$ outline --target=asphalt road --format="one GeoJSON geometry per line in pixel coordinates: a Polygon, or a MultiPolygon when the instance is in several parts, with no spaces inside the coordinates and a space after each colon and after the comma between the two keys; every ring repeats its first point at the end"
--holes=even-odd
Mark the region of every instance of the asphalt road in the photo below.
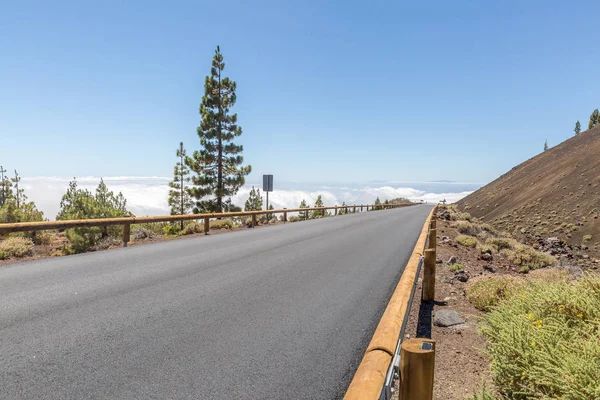
{"type": "Polygon", "coordinates": [[[327,399],[342,398],[413,248],[431,206],[421,206],[357,214],[127,248],[17,264],[0,267],[0,399],[327,399]]]}

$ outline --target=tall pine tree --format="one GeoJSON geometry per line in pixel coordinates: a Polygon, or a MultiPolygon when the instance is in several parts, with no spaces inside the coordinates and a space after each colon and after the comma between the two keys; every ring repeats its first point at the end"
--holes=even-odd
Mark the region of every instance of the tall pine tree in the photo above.
{"type": "Polygon", "coordinates": [[[547,138],[544,145],[544,151],[547,151],[549,148],[547,141],[547,138]]]}
{"type": "Polygon", "coordinates": [[[235,195],[239,189],[245,182],[245,176],[251,172],[251,166],[242,166],[243,160],[242,154],[243,146],[233,143],[234,138],[239,137],[242,133],[241,127],[237,125],[237,114],[229,113],[236,101],[236,83],[223,75],[225,64],[218,45],[212,61],[211,75],[206,77],[204,86],[205,92],[200,105],[201,122],[197,130],[202,149],[193,153],[192,157],[186,158],[187,164],[196,175],[192,177],[193,186],[191,192],[196,201],[195,212],[219,212],[228,211],[230,203],[222,199],[235,195]]]}
{"type": "MultiPolygon", "coordinates": [[[[191,197],[189,187],[185,186],[190,180],[190,171],[185,162],[186,156],[186,151],[181,141],[180,145],[176,152],[176,155],[180,160],[175,164],[173,180],[169,184],[170,189],[169,194],[168,203],[171,208],[170,213],[173,215],[183,215],[189,213],[194,204],[191,197]]],[[[180,226],[183,230],[184,221],[180,221],[180,226]]]]}
{"type": "Polygon", "coordinates": [[[574,131],[576,136],[577,135],[581,132],[581,124],[579,120],[578,120],[575,125],[574,131]]]}
{"type": "Polygon", "coordinates": [[[15,188],[15,192],[14,195],[16,202],[17,209],[20,209],[21,205],[25,202],[27,198],[24,193],[24,191],[21,187],[20,189],[19,186],[21,179],[17,171],[15,170],[14,169],[15,175],[15,177],[11,179],[12,182],[15,188]]]}

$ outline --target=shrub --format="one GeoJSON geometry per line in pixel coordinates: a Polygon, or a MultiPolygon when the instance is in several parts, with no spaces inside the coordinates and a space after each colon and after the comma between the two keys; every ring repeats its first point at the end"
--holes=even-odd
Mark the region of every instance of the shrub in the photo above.
{"type": "Polygon", "coordinates": [[[164,226],[163,227],[163,234],[167,236],[169,236],[178,235],[180,232],[180,225],[174,224],[168,224],[164,226]]]}
{"type": "Polygon", "coordinates": [[[529,246],[523,245],[519,245],[512,251],[508,253],[508,257],[509,261],[518,266],[527,266],[533,269],[541,268],[555,265],[557,261],[553,256],[536,250],[529,246]]]}
{"type": "Polygon", "coordinates": [[[455,263],[456,264],[452,264],[448,267],[449,271],[455,272],[462,271],[464,270],[464,266],[463,264],[455,263]]]}
{"type": "Polygon", "coordinates": [[[99,251],[122,246],[122,242],[119,240],[113,237],[110,237],[110,236],[100,240],[94,245],[90,248],[94,251],[99,251]]]}
{"type": "Polygon", "coordinates": [[[213,229],[232,229],[234,228],[234,224],[232,220],[230,219],[220,219],[222,220],[218,220],[210,221],[210,228],[213,229]]]}
{"type": "Polygon", "coordinates": [[[512,294],[518,292],[524,283],[522,279],[517,278],[505,275],[506,276],[493,276],[473,280],[468,286],[466,292],[468,300],[477,308],[481,310],[487,311],[498,305],[502,301],[512,294]]]}
{"type": "Polygon", "coordinates": [[[487,390],[486,386],[484,384],[481,390],[473,394],[473,396],[469,396],[467,400],[497,400],[497,398],[491,391],[487,390]]]}
{"type": "Polygon", "coordinates": [[[185,224],[183,229],[178,233],[181,235],[185,235],[201,233],[204,231],[203,225],[194,221],[190,221],[185,224]]]}
{"type": "Polygon", "coordinates": [[[600,308],[600,278],[588,276],[579,280],[551,282],[536,280],[522,286],[520,292],[507,298],[485,316],[480,331],[487,339],[486,351],[491,360],[492,378],[501,396],[515,400],[539,398],[550,399],[594,399],[600,396],[600,308]]]}
{"type": "Polygon", "coordinates": [[[300,220],[298,216],[292,216],[288,218],[288,221],[291,222],[298,222],[300,220]]]}
{"type": "Polygon", "coordinates": [[[480,231],[479,227],[467,221],[459,221],[454,225],[455,227],[459,233],[468,235],[473,236],[477,235],[480,231]]]}
{"type": "Polygon", "coordinates": [[[489,224],[483,223],[485,224],[480,224],[479,226],[481,230],[493,236],[500,236],[500,232],[492,226],[489,224]]]}
{"type": "Polygon", "coordinates": [[[583,237],[583,241],[591,241],[592,239],[592,235],[584,235],[583,237]]]}
{"type": "Polygon", "coordinates": [[[135,241],[139,241],[147,239],[151,239],[157,236],[159,236],[162,232],[161,230],[161,233],[157,234],[155,232],[144,227],[136,227],[134,226],[132,233],[133,240],[135,241]]]}
{"type": "Polygon", "coordinates": [[[457,213],[459,214],[457,216],[459,220],[462,220],[471,221],[472,217],[471,216],[468,212],[457,213]]]}
{"type": "Polygon", "coordinates": [[[489,238],[486,240],[486,244],[494,248],[496,251],[500,251],[504,249],[513,249],[519,245],[517,241],[511,238],[508,238],[504,237],[502,238],[489,238]]]}
{"type": "Polygon", "coordinates": [[[18,237],[9,237],[0,242],[0,259],[19,258],[31,255],[33,248],[34,244],[32,240],[28,238],[18,237]]]}
{"type": "Polygon", "coordinates": [[[522,266],[519,271],[520,273],[525,274],[529,273],[530,272],[530,268],[527,266],[522,266]]]}
{"type": "Polygon", "coordinates": [[[462,235],[458,235],[455,239],[458,243],[464,246],[473,248],[477,246],[478,241],[474,238],[470,236],[462,235]]]}

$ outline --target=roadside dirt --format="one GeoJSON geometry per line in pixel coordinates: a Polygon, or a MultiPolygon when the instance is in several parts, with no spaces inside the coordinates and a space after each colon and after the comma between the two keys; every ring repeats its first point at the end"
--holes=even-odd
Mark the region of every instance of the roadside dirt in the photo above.
{"type": "Polygon", "coordinates": [[[434,400],[462,400],[471,395],[480,388],[483,382],[490,383],[489,362],[483,352],[485,345],[485,340],[477,334],[477,324],[482,312],[476,309],[466,298],[465,290],[467,284],[456,280],[454,272],[449,271],[447,261],[453,256],[457,257],[457,261],[464,265],[466,274],[472,276],[484,274],[483,266],[489,263],[479,260],[476,250],[457,245],[453,240],[458,234],[448,221],[437,220],[438,237],[437,258],[441,263],[436,264],[436,301],[433,305],[421,301],[422,283],[422,273],[420,278],[404,338],[426,337],[436,340],[436,351],[434,389],[434,400]],[[440,310],[455,310],[465,320],[465,324],[448,327],[440,327],[433,325],[433,315],[440,310]],[[442,244],[442,238],[446,236],[450,241],[442,244]]]}

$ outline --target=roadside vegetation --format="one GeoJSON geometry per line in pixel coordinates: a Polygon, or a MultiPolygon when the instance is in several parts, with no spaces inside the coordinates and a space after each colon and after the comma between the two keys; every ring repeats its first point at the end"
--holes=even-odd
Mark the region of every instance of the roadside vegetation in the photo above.
{"type": "MultiPolygon", "coordinates": [[[[535,399],[600,399],[600,295],[600,276],[592,271],[585,272],[578,267],[558,266],[558,260],[548,252],[521,243],[509,234],[460,211],[454,206],[440,207],[440,219],[445,220],[458,233],[453,239],[465,258],[465,252],[474,252],[478,260],[496,264],[469,280],[465,287],[466,299],[476,308],[482,311],[478,331],[486,339],[485,352],[489,360],[492,386],[486,385],[468,398],[472,400],[512,399],[516,400],[535,399]],[[511,269],[501,269],[498,265],[509,265],[511,269]]],[[[458,275],[472,270],[455,256],[446,268],[458,275]]]]}

